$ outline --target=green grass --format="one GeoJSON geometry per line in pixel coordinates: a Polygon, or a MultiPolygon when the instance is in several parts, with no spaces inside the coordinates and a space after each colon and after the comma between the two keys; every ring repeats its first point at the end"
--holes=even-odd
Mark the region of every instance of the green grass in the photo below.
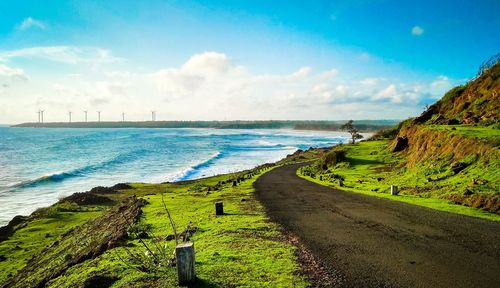
{"type": "MultiPolygon", "coordinates": [[[[253,183],[258,176],[243,181],[236,187],[226,183],[220,191],[207,192],[207,187],[233,177],[233,175],[223,175],[181,184],[132,184],[136,189],[127,190],[113,197],[122,198],[133,195],[146,199],[150,203],[143,208],[140,225],[152,224],[152,234],[157,237],[165,237],[172,233],[162,202],[161,192],[180,233],[188,226],[198,229],[191,239],[194,243],[196,254],[196,273],[199,280],[199,287],[306,287],[308,283],[299,272],[300,268],[296,261],[295,247],[285,241],[278,226],[272,223],[266,218],[263,208],[253,197],[253,183]],[[215,216],[214,202],[223,200],[225,216],[215,216]]],[[[114,248],[95,258],[73,266],[62,275],[48,283],[48,287],[81,287],[86,279],[94,275],[110,275],[119,279],[111,287],[177,287],[176,267],[165,267],[161,273],[144,272],[130,266],[130,257],[127,251],[146,253],[145,249],[137,239],[131,238],[119,247],[114,248]]],[[[26,246],[32,236],[43,238],[38,249],[30,248],[25,253],[37,252],[55,240],[58,236],[44,238],[44,234],[57,229],[54,225],[64,225],[57,219],[41,219],[39,223],[29,223],[30,230],[19,230],[12,239],[1,245],[10,247],[21,238],[26,239],[26,246]]],[[[15,271],[25,264],[24,255],[16,254],[11,262],[0,262],[1,267],[15,271]]],[[[67,220],[69,226],[79,225],[86,220],[98,215],[82,212],[72,214],[67,220]]],[[[174,251],[175,245],[173,240],[166,242],[170,251],[174,251]]],[[[153,246],[153,239],[144,239],[148,245],[153,246]]],[[[0,270],[4,280],[6,273],[0,270]]],[[[8,250],[1,250],[0,255],[8,250]]]]}
{"type": "Polygon", "coordinates": [[[497,125],[485,126],[458,125],[428,125],[427,128],[432,130],[441,131],[447,131],[449,134],[475,138],[479,139],[483,139],[496,142],[500,141],[500,130],[497,125]]]}
{"type": "Polygon", "coordinates": [[[445,154],[442,159],[435,159],[429,162],[421,163],[411,168],[403,167],[405,156],[399,153],[391,153],[388,148],[389,141],[385,140],[378,141],[364,141],[354,145],[343,145],[342,149],[346,151],[347,161],[340,163],[326,171],[320,171],[314,164],[297,172],[299,176],[316,183],[327,186],[372,196],[394,200],[448,212],[496,221],[500,221],[500,215],[487,212],[482,210],[454,204],[449,199],[450,195],[460,195],[465,188],[473,190],[478,195],[495,195],[498,187],[498,173],[499,159],[491,159],[486,166],[474,158],[464,159],[464,163],[468,161],[472,164],[458,175],[452,175],[445,154]],[[401,195],[392,197],[389,193],[390,185],[397,185],[401,191],[401,195]],[[472,187],[469,183],[475,178],[484,179],[486,183],[472,187]],[[344,178],[344,187],[339,187],[339,181],[334,179],[334,175],[344,178]],[[314,177],[306,176],[311,172],[314,177]]]}
{"type": "Polygon", "coordinates": [[[0,254],[6,257],[6,261],[0,261],[0,284],[6,280],[9,275],[14,274],[20,269],[25,266],[28,260],[33,256],[40,253],[47,246],[54,242],[58,237],[74,227],[80,225],[89,220],[98,216],[103,212],[97,211],[82,211],[78,212],[60,212],[54,213],[48,218],[35,219],[29,222],[27,226],[18,230],[9,240],[0,243],[0,254]]]}

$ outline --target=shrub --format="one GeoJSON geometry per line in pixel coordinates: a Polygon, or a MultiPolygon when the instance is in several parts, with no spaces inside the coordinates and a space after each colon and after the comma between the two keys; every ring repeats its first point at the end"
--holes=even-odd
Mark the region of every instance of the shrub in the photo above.
{"type": "Polygon", "coordinates": [[[339,149],[337,149],[326,154],[319,162],[319,168],[324,171],[328,170],[329,167],[332,167],[341,162],[347,161],[346,160],[346,154],[345,150],[339,149]]]}

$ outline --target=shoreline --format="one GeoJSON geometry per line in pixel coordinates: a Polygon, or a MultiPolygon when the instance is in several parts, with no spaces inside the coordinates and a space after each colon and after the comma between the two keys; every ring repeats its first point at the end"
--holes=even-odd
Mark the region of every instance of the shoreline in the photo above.
{"type": "MultiPolygon", "coordinates": [[[[321,258],[318,258],[313,253],[302,238],[297,237],[296,232],[290,230],[273,222],[269,222],[270,216],[263,208],[257,208],[263,205],[256,192],[255,182],[263,176],[277,168],[296,163],[312,162],[325,156],[328,152],[333,150],[336,146],[333,147],[317,148],[312,148],[304,151],[299,150],[276,162],[260,165],[255,168],[227,174],[221,174],[197,179],[163,183],[159,184],[137,183],[127,183],[117,184],[111,187],[96,187],[86,192],[75,193],[65,198],[61,199],[56,203],[48,207],[39,209],[27,217],[13,217],[10,227],[0,227],[0,251],[7,251],[2,247],[2,243],[8,243],[13,240],[2,237],[7,233],[11,233],[7,237],[16,237],[17,234],[22,232],[28,235],[34,236],[33,232],[28,232],[31,226],[40,221],[44,223],[42,227],[48,227],[41,230],[43,235],[44,231],[54,231],[48,223],[60,223],[54,220],[60,217],[67,217],[72,220],[64,220],[66,227],[74,227],[69,230],[63,230],[68,228],[64,228],[59,232],[64,234],[57,234],[53,235],[54,232],[47,232],[44,242],[40,245],[47,245],[62,235],[62,239],[55,242],[62,241],[62,243],[66,243],[64,239],[75,237],[81,233],[91,235],[103,233],[98,229],[103,229],[100,225],[93,228],[88,226],[90,225],[108,213],[107,211],[114,211],[112,207],[119,207],[119,205],[126,205],[123,207],[130,207],[126,203],[127,199],[140,199],[145,201],[142,205],[145,215],[138,218],[139,223],[145,222],[155,225],[165,225],[157,221],[155,216],[161,208],[161,202],[158,202],[160,193],[163,200],[163,192],[158,192],[163,189],[167,189],[169,205],[174,211],[175,218],[182,223],[181,227],[186,227],[187,231],[194,225],[193,231],[197,246],[203,249],[214,249],[215,245],[212,241],[213,235],[226,235],[218,223],[210,228],[212,232],[206,236],[201,236],[208,231],[205,225],[212,225],[220,222],[211,216],[206,219],[206,215],[211,213],[213,201],[218,201],[223,200],[225,209],[227,204],[228,211],[225,219],[229,220],[232,216],[235,222],[231,222],[228,227],[223,229],[230,229],[229,235],[244,235],[243,238],[238,238],[238,240],[231,240],[230,243],[243,243],[259,235],[257,238],[259,243],[262,241],[274,241],[275,245],[285,245],[281,247],[295,247],[284,255],[288,258],[286,265],[293,265],[288,267],[297,267],[280,272],[283,278],[272,280],[272,283],[284,283],[288,286],[292,285],[291,283],[297,287],[308,287],[308,285],[324,286],[340,284],[350,284],[345,282],[346,279],[341,271],[322,262],[321,258]],[[249,220],[257,217],[264,220],[267,225],[271,225],[271,235],[266,234],[268,230],[260,230],[259,226],[255,227],[251,234],[247,234],[248,225],[254,225],[253,222],[239,222],[243,221],[241,217],[250,217],[249,220]],[[193,223],[190,219],[204,219],[208,220],[210,224],[193,224],[202,220],[197,220],[193,223]],[[179,216],[190,211],[195,214],[186,218],[186,216],[179,216]],[[297,275],[292,277],[285,271],[295,271],[291,274],[297,275]],[[237,222],[240,226],[234,231],[237,222]],[[201,206],[205,212],[200,214],[201,206]],[[245,194],[237,194],[244,191],[245,194]],[[310,269],[311,265],[316,269],[310,269]],[[205,241],[210,241],[204,245],[205,241]],[[205,204],[204,201],[209,201],[205,204]]],[[[262,273],[278,273],[272,269],[273,265],[269,266],[258,263],[269,260],[270,251],[263,254],[262,250],[258,250],[257,254],[250,253],[249,257],[258,257],[250,262],[246,262],[246,265],[252,266],[255,271],[261,271],[258,269],[264,269],[262,273]],[[262,258],[262,254],[267,256],[262,258]],[[256,260],[261,258],[264,260],[256,260]]],[[[24,283],[24,277],[31,275],[33,273],[43,273],[38,271],[36,267],[42,267],[36,256],[27,261],[26,267],[34,267],[36,268],[23,268],[20,273],[12,283],[24,283]]],[[[96,255],[97,259],[108,259],[107,261],[116,261],[113,255],[110,251],[115,251],[114,248],[121,249],[117,241],[116,244],[108,244],[96,255]],[[107,258],[112,257],[111,260],[107,258]]],[[[22,238],[16,238],[12,245],[16,245],[15,247],[11,246],[8,251],[18,251],[18,247],[24,247],[29,244],[34,240],[20,240],[23,239],[32,239],[23,235],[22,238]],[[18,242],[20,241],[29,241],[27,242],[18,242]]],[[[68,280],[63,272],[73,266],[70,264],[64,264],[62,270],[55,279],[42,277],[51,277],[44,274],[40,277],[54,281],[58,281],[65,284],[68,280]]],[[[208,265],[213,257],[221,253],[219,249],[215,247],[215,252],[209,250],[208,254],[202,252],[201,258],[204,265],[208,265]]],[[[212,281],[225,281],[214,277],[209,271],[202,269],[203,273],[209,273],[203,275],[212,281]]],[[[87,269],[91,262],[77,262],[77,264],[82,265],[79,269],[87,269]]],[[[238,244],[238,254],[250,248],[243,248],[238,244]]],[[[220,262],[216,264],[209,265],[222,265],[226,267],[232,263],[220,262]]],[[[2,261],[6,261],[4,256],[0,254],[0,268],[2,265],[2,261]]],[[[176,279],[173,275],[167,274],[165,279],[176,279]]],[[[109,219],[120,218],[115,216],[104,216],[109,219]]],[[[129,226],[124,226],[120,235],[125,235],[123,231],[129,226]]],[[[350,191],[341,193],[357,194],[350,191]]],[[[232,251],[232,246],[228,246],[228,251],[232,251]]],[[[239,281],[232,278],[227,281],[239,281]]],[[[306,179],[310,182],[316,182],[311,179],[306,179]]],[[[146,285],[152,285],[149,281],[146,285]]],[[[370,198],[377,199],[377,197],[371,197],[370,198]]],[[[497,222],[491,221],[491,223],[499,223],[497,222]]],[[[8,281],[6,285],[10,286],[8,281]]],[[[101,241],[109,241],[104,239],[101,241]]],[[[82,270],[81,273],[87,270],[82,270]]],[[[29,248],[26,253],[30,251],[29,248]]],[[[0,278],[1,283],[2,277],[0,278]]]]}
{"type": "Polygon", "coordinates": [[[0,180],[2,203],[10,209],[2,210],[1,225],[6,225],[16,214],[28,215],[37,207],[47,206],[57,202],[57,198],[75,193],[89,190],[97,186],[111,186],[116,183],[129,182],[161,183],[167,181],[194,179],[251,168],[264,163],[277,161],[298,149],[307,149],[308,147],[329,146],[345,139],[343,133],[329,132],[315,132],[284,130],[263,131],[253,130],[246,131],[242,130],[229,131],[206,129],[172,130],[166,131],[142,129],[126,131],[118,129],[110,130],[67,131],[59,130],[48,131],[26,129],[2,128],[5,133],[0,133],[15,140],[7,140],[7,149],[3,155],[7,156],[3,162],[13,168],[0,180]],[[22,170],[14,169],[18,167],[29,167],[22,170]],[[28,159],[17,162],[13,159],[28,159]],[[79,156],[87,154],[89,159],[79,156]],[[136,142],[143,139],[145,144],[136,142]],[[41,143],[35,145],[29,143],[41,143]]]}
{"type": "MultiPolygon", "coordinates": [[[[188,231],[198,244],[197,261],[202,263],[197,273],[204,283],[213,282],[223,286],[236,283],[243,285],[244,281],[265,281],[261,283],[280,283],[285,286],[307,287],[311,281],[326,281],[326,269],[320,273],[304,269],[309,265],[322,265],[303,247],[298,244],[296,236],[286,233],[275,224],[268,221],[258,201],[254,197],[252,184],[258,177],[276,167],[274,163],[267,163],[253,169],[195,180],[182,181],[174,183],[156,184],[134,183],[116,185],[112,187],[98,187],[86,192],[74,194],[49,207],[41,209],[28,217],[19,217],[13,224],[12,239],[0,241],[0,266],[8,265],[9,261],[23,261],[25,253],[37,254],[36,250],[53,243],[45,252],[45,256],[37,256],[27,259],[26,266],[21,270],[12,270],[12,266],[5,266],[10,276],[6,278],[0,274],[0,287],[26,287],[47,281],[68,285],[67,273],[74,273],[73,265],[77,264],[78,269],[83,269],[95,261],[84,260],[72,263],[69,258],[56,267],[50,268],[55,271],[49,275],[45,273],[47,263],[39,261],[44,257],[49,257],[54,261],[56,256],[50,247],[65,246],[72,256],[79,258],[80,249],[71,245],[73,237],[86,238],[95,235],[108,235],[101,224],[101,218],[111,223],[121,218],[112,214],[122,210],[120,204],[135,210],[134,205],[129,206],[127,199],[135,199],[143,201],[138,224],[146,222],[163,228],[163,221],[156,216],[158,209],[162,210],[163,195],[159,198],[158,189],[166,189],[165,200],[172,214],[178,229],[188,231]],[[237,256],[250,259],[245,262],[245,277],[225,279],[213,275],[210,269],[206,270],[207,265],[227,269],[232,262],[231,258],[223,258],[218,263],[209,259],[237,252],[245,251],[245,255],[237,256]],[[205,217],[212,214],[212,205],[205,205],[219,199],[224,201],[224,218],[205,217]],[[27,233],[34,236],[40,234],[42,241],[33,247],[19,250],[15,247],[24,247],[36,240],[22,236],[27,233]],[[52,221],[61,217],[66,228],[54,230],[50,227],[58,222],[52,221]],[[41,220],[40,232],[30,232],[41,220]],[[35,282],[28,284],[24,279],[36,276],[35,282]],[[237,237],[226,244],[223,239],[229,236],[237,237]],[[214,237],[224,237],[216,241],[217,245],[210,244],[214,237]],[[6,247],[11,247],[12,254],[4,254],[6,247]],[[234,250],[233,243],[238,243],[242,246],[234,250]],[[277,266],[271,264],[270,259],[281,264],[277,266]],[[269,255],[269,259],[261,255],[269,255]],[[198,219],[193,223],[191,219],[198,219]]],[[[114,255],[119,251],[125,257],[123,245],[103,238],[99,243],[107,243],[102,250],[91,252],[98,259],[112,259],[117,265],[121,265],[114,255]]],[[[156,284],[144,282],[144,286],[159,285],[171,287],[176,278],[171,272],[175,269],[169,269],[156,284]]],[[[88,276],[82,271],[75,277],[83,279],[74,281],[82,281],[88,276]]],[[[116,239],[121,238],[126,227],[122,227],[116,239]]],[[[130,271],[123,275],[137,274],[130,271]]],[[[93,244],[89,248],[98,246],[102,244],[93,244]]],[[[141,281],[150,281],[148,276],[141,281]]],[[[144,239],[154,239],[153,235],[144,239]]],[[[133,249],[141,249],[140,245],[133,249]]]]}
{"type": "MultiPolygon", "coordinates": [[[[341,125],[347,121],[341,120],[330,121],[310,120],[259,120],[253,121],[236,120],[232,121],[128,121],[122,122],[112,121],[90,122],[47,122],[41,123],[31,122],[11,125],[8,127],[17,128],[117,128],[173,128],[203,128],[226,129],[287,129],[299,131],[320,131],[339,132],[341,125]]],[[[354,122],[360,132],[373,133],[382,129],[387,129],[399,123],[399,120],[358,120],[354,122]]]]}

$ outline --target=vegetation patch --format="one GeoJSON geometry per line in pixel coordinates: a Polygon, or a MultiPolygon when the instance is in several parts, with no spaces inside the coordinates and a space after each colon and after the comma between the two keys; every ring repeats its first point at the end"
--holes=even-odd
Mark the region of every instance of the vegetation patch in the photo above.
{"type": "Polygon", "coordinates": [[[346,161],[324,169],[322,165],[327,157],[323,157],[313,164],[302,168],[298,171],[298,176],[323,185],[414,204],[445,211],[493,220],[500,221],[500,186],[498,174],[500,167],[498,148],[475,142],[475,138],[461,139],[472,146],[464,152],[456,152],[451,146],[459,146],[458,141],[455,137],[464,138],[461,136],[431,135],[428,129],[421,133],[417,132],[408,137],[410,145],[407,151],[399,152],[391,152],[392,141],[388,140],[368,141],[335,147],[327,155],[335,151],[345,151],[346,161]],[[393,196],[389,195],[391,185],[398,185],[400,192],[400,196],[393,196]],[[462,163],[464,167],[455,173],[452,166],[456,163],[462,163]],[[416,135],[427,138],[416,145],[417,140],[410,140],[416,135]],[[423,144],[426,148],[411,147],[423,144]]]}
{"type": "MultiPolygon", "coordinates": [[[[298,251],[294,244],[286,240],[278,226],[268,221],[263,209],[253,196],[253,183],[259,175],[271,169],[272,165],[265,165],[254,170],[180,183],[150,184],[132,183],[129,189],[122,189],[105,195],[115,202],[114,206],[77,205],[76,203],[63,201],[54,205],[54,212],[46,217],[38,216],[29,220],[26,227],[15,232],[10,239],[0,244],[0,255],[7,255],[7,260],[0,263],[0,282],[5,287],[95,287],[177,287],[177,273],[176,268],[166,264],[153,269],[146,267],[135,258],[142,254],[145,260],[153,257],[143,244],[144,242],[156,254],[159,250],[154,247],[162,242],[170,260],[175,246],[175,237],[165,211],[165,205],[170,212],[180,237],[195,243],[197,287],[308,287],[308,276],[302,273],[298,259],[298,251]],[[28,255],[39,255],[25,261],[21,255],[8,256],[17,244],[22,245],[21,250],[28,255]],[[215,216],[215,201],[223,201],[225,215],[215,216]],[[62,212],[61,207],[69,203],[81,208],[71,212],[62,212]],[[36,236],[44,239],[35,248],[28,238],[36,236]],[[66,226],[59,231],[53,225],[64,225],[63,217],[67,217],[66,226]],[[131,214],[125,221],[122,213],[131,214]],[[129,201],[142,204],[133,205],[129,201]]],[[[304,154],[307,160],[317,152],[304,154]]]]}

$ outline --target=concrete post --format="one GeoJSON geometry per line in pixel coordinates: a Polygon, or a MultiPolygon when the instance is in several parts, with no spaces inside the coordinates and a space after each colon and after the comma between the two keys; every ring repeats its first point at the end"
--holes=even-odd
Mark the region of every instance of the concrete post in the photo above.
{"type": "Polygon", "coordinates": [[[215,205],[216,215],[224,215],[223,208],[223,202],[219,201],[220,202],[216,202],[215,205]]]}
{"type": "Polygon", "coordinates": [[[178,275],[178,281],[179,285],[186,285],[194,283],[196,279],[195,270],[195,259],[194,244],[190,242],[186,243],[183,243],[176,246],[176,263],[178,275]]]}
{"type": "Polygon", "coordinates": [[[398,187],[394,185],[391,185],[391,190],[390,188],[391,194],[392,195],[398,195],[399,191],[398,192],[398,187]]]}

